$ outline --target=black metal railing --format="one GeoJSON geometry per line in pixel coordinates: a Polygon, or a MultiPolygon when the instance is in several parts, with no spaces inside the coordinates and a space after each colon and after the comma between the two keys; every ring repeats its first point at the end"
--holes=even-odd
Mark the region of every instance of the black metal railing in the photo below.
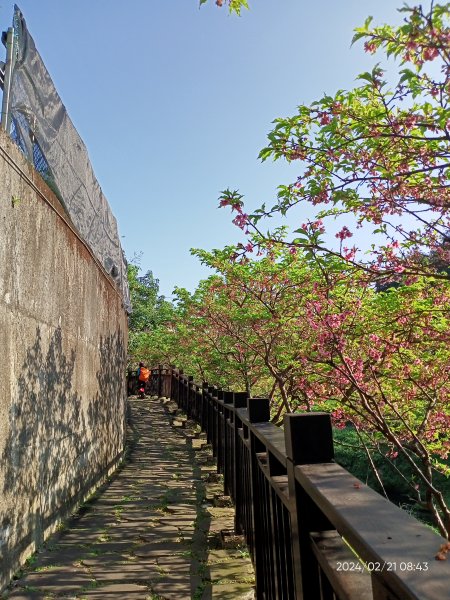
{"type": "Polygon", "coordinates": [[[434,560],[440,546],[447,541],[362,483],[335,462],[330,415],[323,413],[286,414],[283,429],[270,423],[269,400],[265,398],[248,398],[247,393],[224,391],[204,383],[200,386],[178,369],[159,367],[152,370],[152,384],[160,396],[170,397],[191,418],[201,424],[217,460],[217,470],[224,475],[224,493],[232,498],[235,508],[235,530],[244,535],[255,567],[257,598],[267,600],[370,600],[435,600],[450,599],[450,562],[434,560]]]}

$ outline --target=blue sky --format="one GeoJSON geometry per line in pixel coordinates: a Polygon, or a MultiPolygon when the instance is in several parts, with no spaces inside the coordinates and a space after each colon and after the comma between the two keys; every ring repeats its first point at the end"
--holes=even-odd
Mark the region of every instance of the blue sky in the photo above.
{"type": "MultiPolygon", "coordinates": [[[[241,190],[251,208],[275,197],[277,185],[296,179],[296,166],[269,162],[261,163],[257,158],[275,117],[293,114],[297,105],[310,102],[327,92],[354,87],[356,75],[373,64],[375,58],[365,55],[360,44],[350,47],[353,31],[370,13],[378,23],[401,20],[395,8],[403,3],[390,0],[250,0],[251,9],[236,17],[210,3],[199,9],[197,0],[135,0],[131,3],[117,0],[22,0],[18,3],[27,21],[28,27],[73,121],[88,148],[95,173],[117,219],[126,257],[141,253],[141,271],[151,270],[160,281],[161,292],[169,297],[175,285],[192,289],[209,273],[189,252],[190,247],[213,248],[242,240],[240,231],[232,224],[229,211],[217,208],[219,191],[227,187],[241,190]]],[[[13,5],[2,3],[0,13],[2,30],[11,24],[13,5]]],[[[302,220],[313,214],[305,209],[302,220]]]]}

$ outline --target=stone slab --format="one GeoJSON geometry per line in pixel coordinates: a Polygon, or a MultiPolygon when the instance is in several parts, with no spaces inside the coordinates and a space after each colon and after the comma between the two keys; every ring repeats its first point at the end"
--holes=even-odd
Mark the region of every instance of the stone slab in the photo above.
{"type": "Polygon", "coordinates": [[[250,559],[243,559],[239,560],[233,559],[229,561],[209,565],[209,572],[211,581],[213,582],[225,580],[230,581],[244,581],[253,580],[253,569],[250,559]]]}
{"type": "Polygon", "coordinates": [[[92,584],[92,578],[80,569],[79,570],[71,567],[59,567],[54,569],[39,572],[29,573],[22,579],[20,583],[22,587],[38,588],[45,591],[61,595],[81,589],[92,584]]]}
{"type": "Polygon", "coordinates": [[[235,582],[237,583],[229,583],[221,585],[214,585],[208,584],[205,588],[202,596],[202,600],[254,600],[256,596],[254,591],[250,589],[248,584],[235,582]]]}
{"type": "Polygon", "coordinates": [[[84,591],[81,598],[86,598],[98,600],[123,600],[127,599],[138,600],[148,600],[149,596],[149,587],[133,584],[113,584],[105,586],[101,586],[95,589],[84,591]]]}

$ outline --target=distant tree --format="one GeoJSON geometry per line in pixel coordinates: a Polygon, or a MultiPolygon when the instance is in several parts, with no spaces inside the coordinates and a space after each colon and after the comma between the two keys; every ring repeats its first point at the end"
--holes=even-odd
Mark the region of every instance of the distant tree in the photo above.
{"type": "Polygon", "coordinates": [[[136,265],[128,264],[128,277],[130,294],[133,310],[129,320],[130,329],[134,332],[145,331],[155,326],[157,317],[157,306],[159,299],[159,281],[155,278],[150,270],[144,276],[140,277],[138,275],[140,268],[136,265]]]}
{"type": "Polygon", "coordinates": [[[159,280],[154,277],[150,270],[139,278],[140,267],[135,264],[128,264],[128,279],[132,308],[132,312],[129,318],[129,356],[132,363],[148,359],[141,353],[149,354],[143,351],[148,347],[148,336],[162,327],[172,318],[173,306],[164,296],[159,294],[159,280]]]}

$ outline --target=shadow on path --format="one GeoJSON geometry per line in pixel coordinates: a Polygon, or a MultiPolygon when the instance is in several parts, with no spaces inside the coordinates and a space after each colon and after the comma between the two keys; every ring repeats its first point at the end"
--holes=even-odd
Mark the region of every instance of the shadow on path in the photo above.
{"type": "Polygon", "coordinates": [[[112,600],[120,599],[171,600],[219,598],[244,598],[239,592],[251,590],[251,574],[247,564],[245,573],[250,582],[233,587],[234,580],[224,580],[233,591],[227,594],[227,585],[222,586],[223,594],[216,594],[211,584],[212,572],[225,551],[211,547],[211,539],[216,540],[218,531],[211,536],[212,515],[205,502],[205,472],[205,464],[211,462],[197,458],[189,437],[172,427],[169,416],[160,401],[130,399],[129,456],[112,480],[101,488],[94,497],[84,504],[67,525],[67,529],[52,537],[34,557],[10,590],[2,597],[16,600],[58,598],[112,600]]]}

